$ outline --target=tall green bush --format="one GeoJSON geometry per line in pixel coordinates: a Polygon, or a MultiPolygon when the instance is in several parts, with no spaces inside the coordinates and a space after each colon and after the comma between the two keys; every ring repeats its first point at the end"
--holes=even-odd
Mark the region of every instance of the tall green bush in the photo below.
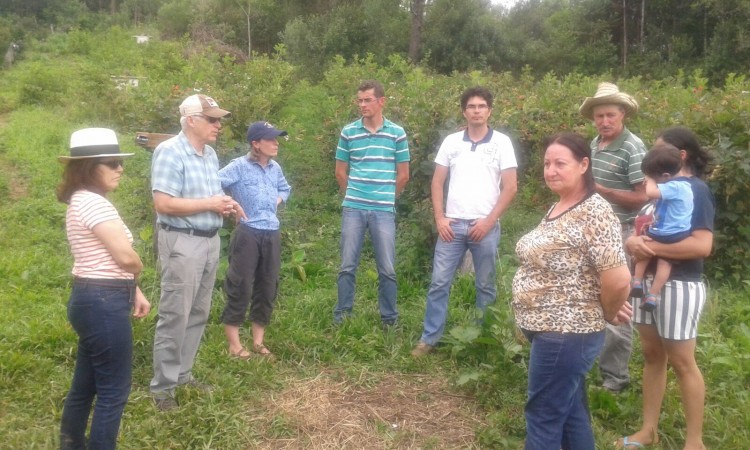
{"type": "Polygon", "coordinates": [[[56,108],[77,123],[115,127],[126,135],[137,131],[178,132],[177,107],[184,97],[199,91],[213,96],[234,115],[226,123],[218,148],[225,157],[243,152],[245,127],[253,120],[267,119],[289,129],[293,137],[285,144],[290,156],[304,160],[300,181],[313,183],[300,197],[319,205],[330,202],[316,197],[316,191],[335,194],[333,179],[334,152],[340,128],[359,114],[352,101],[360,81],[374,77],[384,83],[388,97],[385,115],[404,126],[409,136],[412,156],[410,182],[399,203],[401,262],[408,273],[421,277],[429,267],[434,234],[429,191],[435,153],[443,137],[464,123],[457,100],[465,88],[480,84],[490,88],[496,97],[490,124],[513,138],[520,166],[520,192],[515,203],[531,209],[544,209],[553,199],[541,180],[541,142],[546,136],[562,130],[576,131],[591,139],[596,131],[577,111],[584,98],[591,95],[600,81],[616,81],[622,90],[634,95],[641,105],[640,113],[626,124],[650,146],[659,130],[677,123],[692,128],[715,156],[719,168],[709,181],[717,200],[716,241],[714,256],[707,266],[712,277],[734,279],[745,278],[742,268],[750,250],[750,216],[744,192],[749,184],[750,82],[743,76],[729,75],[722,88],[709,88],[707,78],[699,71],[659,80],[636,78],[613,80],[610,74],[593,77],[579,74],[534,76],[530,68],[519,75],[478,71],[443,76],[413,65],[400,56],[391,56],[385,64],[371,54],[348,61],[341,56],[319,64],[326,67],[318,83],[301,81],[310,68],[291,65],[283,59],[283,47],[278,55],[239,63],[209,47],[186,41],[154,41],[146,45],[136,45],[129,30],[114,28],[109,31],[82,31],[53,35],[50,40],[32,44],[23,62],[2,77],[2,97],[12,104],[56,108]],[[140,87],[118,89],[109,76],[122,74],[141,77],[140,87]]]}

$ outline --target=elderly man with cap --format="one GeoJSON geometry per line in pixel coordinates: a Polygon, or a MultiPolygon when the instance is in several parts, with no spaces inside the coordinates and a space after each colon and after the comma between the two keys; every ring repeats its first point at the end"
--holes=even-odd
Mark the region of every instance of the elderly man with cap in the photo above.
{"type": "MultiPolygon", "coordinates": [[[[594,96],[586,98],[579,110],[581,115],[593,121],[598,134],[591,142],[593,172],[596,183],[596,191],[609,202],[621,223],[623,240],[633,234],[633,223],[637,212],[648,200],[642,182],[644,178],[641,168],[641,163],[647,149],[642,140],[627,129],[624,124],[625,119],[634,115],[638,109],[638,103],[632,96],[620,91],[615,84],[600,83],[594,96]]],[[[604,346],[599,361],[599,365],[603,380],[603,387],[614,392],[621,392],[630,382],[628,364],[632,347],[632,324],[627,322],[618,326],[607,324],[604,346]]]]}
{"type": "Polygon", "coordinates": [[[250,149],[247,155],[233,160],[219,172],[220,184],[242,207],[247,215],[234,230],[229,249],[229,265],[225,281],[226,304],[222,316],[230,357],[246,360],[254,354],[270,359],[274,356],[264,345],[265,330],[270,321],[276,298],[281,264],[280,222],[276,214],[279,204],[287,201],[291,190],[278,163],[271,158],[277,157],[279,145],[277,140],[278,136],[286,136],[287,132],[276,128],[268,122],[260,121],[250,125],[246,134],[250,149]],[[248,306],[250,306],[250,318],[253,343],[249,351],[241,344],[238,328],[245,322],[248,306]]]}
{"type": "Polygon", "coordinates": [[[185,385],[206,390],[210,387],[193,378],[192,369],[209,314],[214,283],[219,259],[220,241],[217,233],[223,222],[223,217],[235,214],[239,217],[246,217],[239,204],[223,193],[218,174],[219,164],[216,152],[208,144],[216,141],[221,125],[221,119],[231,113],[220,108],[211,97],[199,94],[187,97],[179,107],[182,131],[176,136],[163,142],[155,149],[152,161],[152,192],[159,230],[158,237],[159,260],[161,268],[161,294],[153,349],[154,373],[150,388],[158,410],[165,411],[177,407],[175,387],[185,385]]]}

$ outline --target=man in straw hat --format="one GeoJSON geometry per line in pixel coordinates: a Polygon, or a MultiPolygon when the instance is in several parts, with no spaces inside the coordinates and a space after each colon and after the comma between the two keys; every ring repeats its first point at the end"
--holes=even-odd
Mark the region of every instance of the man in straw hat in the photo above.
{"type": "MultiPolygon", "coordinates": [[[[647,150],[642,140],[627,129],[624,124],[625,119],[634,115],[638,109],[638,103],[632,96],[620,91],[614,83],[600,83],[594,96],[586,98],[579,110],[582,116],[592,120],[598,134],[591,143],[593,170],[597,192],[609,202],[621,223],[623,240],[632,235],[634,219],[638,210],[648,201],[642,182],[644,178],[641,168],[641,162],[647,150]]],[[[614,392],[619,392],[627,386],[630,380],[628,366],[632,344],[632,324],[627,322],[618,326],[608,324],[605,335],[605,342],[599,361],[599,365],[603,380],[603,387],[614,392]]]]}
{"type": "Polygon", "coordinates": [[[152,191],[159,229],[158,238],[159,261],[161,268],[161,292],[153,352],[154,376],[149,386],[158,409],[164,411],[178,407],[174,394],[177,386],[185,385],[205,389],[210,388],[192,377],[192,368],[209,314],[212,294],[219,259],[220,241],[217,233],[225,217],[232,215],[246,217],[239,204],[223,192],[218,176],[219,164],[216,152],[208,144],[216,141],[221,125],[221,119],[231,113],[220,108],[212,98],[201,94],[188,96],[179,107],[182,131],[176,136],[163,142],[155,149],[152,161],[152,191]]]}

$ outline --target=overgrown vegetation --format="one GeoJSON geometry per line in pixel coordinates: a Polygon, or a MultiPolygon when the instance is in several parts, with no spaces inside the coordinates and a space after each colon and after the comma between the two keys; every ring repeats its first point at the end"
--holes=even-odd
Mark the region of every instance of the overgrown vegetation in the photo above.
{"type": "Polygon", "coordinates": [[[527,67],[537,76],[553,71],[559,74],[574,72],[593,75],[612,69],[618,77],[641,76],[656,80],[675,75],[679,69],[701,69],[713,84],[720,85],[729,73],[744,73],[750,68],[750,49],[745,28],[750,17],[750,4],[743,0],[516,0],[512,8],[500,7],[501,2],[486,0],[284,0],[5,0],[0,6],[0,48],[6,49],[9,41],[44,37],[52,30],[67,32],[76,29],[89,30],[117,25],[138,30],[138,34],[159,35],[166,39],[179,39],[187,35],[192,41],[214,46],[219,52],[240,62],[263,54],[282,53],[284,60],[305,68],[304,77],[319,81],[327,69],[327,63],[340,54],[348,63],[371,53],[383,65],[393,53],[443,74],[473,70],[510,71],[517,74],[527,67]]]}
{"type": "MultiPolygon", "coordinates": [[[[187,390],[179,394],[183,407],[178,414],[158,415],[148,397],[155,316],[135,323],[134,387],[123,423],[120,448],[307,448],[316,442],[300,415],[280,407],[282,399],[307,395],[301,385],[354,390],[365,398],[397,376],[414,383],[392,383],[393,389],[413,393],[417,404],[427,401],[426,385],[482,408],[434,419],[447,424],[455,415],[474,414],[474,439],[460,445],[489,448],[519,448],[523,439],[527,347],[516,338],[508,305],[516,239],[536,224],[551,198],[540,180],[539,154],[542,137],[559,130],[575,130],[591,137],[594,129],[576,113],[580,102],[610,75],[592,77],[473,72],[439,76],[395,56],[383,63],[367,57],[348,63],[342,58],[331,59],[319,84],[304,80],[305,67],[291,65],[277,54],[238,64],[188,40],[135,44],[130,29],[116,28],[101,32],[76,31],[26,43],[24,59],[11,70],[0,73],[0,169],[0,278],[5,282],[0,297],[4,312],[0,322],[0,448],[55,448],[62,402],[72,374],[76,337],[66,320],[65,306],[70,285],[70,259],[64,233],[64,206],[56,202],[53,191],[61,173],[55,157],[66,152],[70,132],[85,125],[114,127],[126,151],[138,153],[127,162],[126,178],[112,199],[139,240],[138,248],[148,265],[140,283],[154,304],[159,300],[159,284],[151,250],[152,214],[148,181],[150,155],[131,142],[136,131],[176,132],[178,102],[195,90],[213,95],[234,117],[226,124],[218,147],[223,161],[244,152],[243,137],[247,123],[264,118],[291,132],[279,158],[294,191],[282,218],[284,266],[278,310],[269,329],[268,344],[281,358],[274,366],[255,361],[246,364],[228,359],[218,317],[224,304],[218,280],[211,319],[196,369],[199,376],[218,387],[210,396],[187,390]],[[492,124],[513,136],[522,165],[521,192],[503,221],[498,301],[482,330],[472,326],[474,293],[470,277],[458,279],[453,289],[448,336],[436,357],[414,362],[407,353],[419,337],[434,237],[428,196],[433,157],[441,137],[461,123],[458,98],[465,86],[486,85],[497,94],[492,124]],[[357,316],[340,328],[332,328],[340,210],[333,173],[333,152],[340,127],[357,114],[351,100],[361,79],[376,78],[384,82],[388,98],[386,115],[407,128],[412,152],[412,179],[399,205],[398,268],[402,319],[399,328],[385,334],[379,329],[376,302],[376,274],[367,248],[358,279],[357,316]],[[140,76],[140,87],[117,89],[110,75],[140,76]],[[454,388],[433,381],[449,380],[454,388]]],[[[750,438],[750,415],[746,406],[750,395],[750,315],[748,278],[744,268],[750,249],[750,226],[746,190],[750,183],[749,82],[744,76],[728,76],[722,88],[710,88],[700,71],[659,80],[619,79],[619,86],[640,100],[643,111],[628,126],[650,143],[658,130],[675,123],[692,127],[715,153],[719,167],[710,182],[719,203],[715,254],[710,262],[711,300],[700,332],[698,355],[708,385],[706,443],[709,448],[741,449],[750,438]]],[[[634,387],[617,398],[590,386],[597,440],[602,449],[637,424],[640,416],[640,352],[636,348],[632,365],[634,387]]],[[[379,410],[364,420],[381,448],[454,448],[439,429],[419,429],[379,410]]],[[[684,429],[676,383],[670,382],[664,411],[661,449],[678,448],[684,429]]],[[[310,401],[329,401],[335,397],[310,396],[310,401]]],[[[330,441],[356,448],[359,443],[330,441]]]]}

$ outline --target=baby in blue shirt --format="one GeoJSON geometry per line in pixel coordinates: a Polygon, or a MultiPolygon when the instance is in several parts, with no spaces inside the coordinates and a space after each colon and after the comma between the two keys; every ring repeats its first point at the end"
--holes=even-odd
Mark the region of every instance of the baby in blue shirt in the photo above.
{"type": "MultiPolygon", "coordinates": [[[[693,207],[693,194],[691,186],[686,177],[678,176],[682,166],[681,152],[675,147],[668,144],[657,144],[644,157],[641,168],[645,177],[644,182],[646,195],[655,202],[654,219],[646,231],[646,235],[658,242],[669,244],[678,242],[690,236],[693,207]]],[[[672,264],[669,260],[658,257],[654,277],[648,292],[644,297],[643,278],[651,260],[642,260],[635,263],[634,277],[631,283],[631,297],[644,298],[640,308],[648,312],[655,310],[660,297],[661,289],[670,277],[672,264]]]]}

